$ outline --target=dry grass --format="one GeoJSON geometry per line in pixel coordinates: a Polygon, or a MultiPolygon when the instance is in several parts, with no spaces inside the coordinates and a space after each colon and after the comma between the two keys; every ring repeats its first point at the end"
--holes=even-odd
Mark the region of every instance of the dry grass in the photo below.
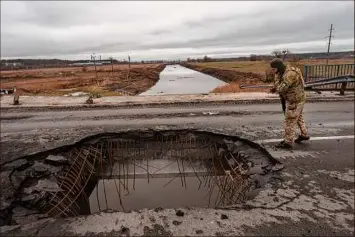
{"type": "Polygon", "coordinates": [[[249,92],[269,92],[269,89],[267,88],[256,88],[240,89],[240,84],[235,82],[233,82],[216,88],[210,93],[232,93],[249,92]]]}
{"type": "MultiPolygon", "coordinates": [[[[232,70],[242,72],[251,72],[256,73],[261,75],[265,75],[265,71],[269,69],[269,62],[267,61],[234,61],[230,62],[216,62],[196,63],[192,63],[199,66],[204,67],[232,70]]],[[[325,64],[325,60],[316,60],[312,59],[314,60],[301,60],[297,62],[292,62],[293,65],[298,66],[302,71],[304,66],[304,65],[308,64],[309,65],[314,65],[325,64]]],[[[328,64],[352,64],[354,63],[354,59],[331,59],[333,60],[329,60],[328,64]]]]}
{"type": "MultiPolygon", "coordinates": [[[[218,78],[228,83],[227,85],[221,86],[214,89],[211,93],[228,93],[251,92],[267,92],[270,90],[266,88],[240,89],[238,85],[245,84],[254,84],[252,85],[264,84],[251,74],[250,77],[241,74],[249,73],[258,74],[264,78],[266,74],[270,69],[268,61],[233,61],[231,62],[217,62],[195,63],[191,63],[193,69],[194,69],[218,78]]],[[[286,62],[289,64],[296,66],[301,69],[302,74],[304,69],[304,65],[314,65],[325,64],[325,60],[316,60],[302,60],[295,62],[286,62]]],[[[333,59],[328,62],[329,65],[346,64],[352,64],[354,63],[353,59],[333,59]]]]}
{"type": "Polygon", "coordinates": [[[131,94],[138,94],[148,89],[158,81],[160,72],[165,66],[156,64],[142,64],[138,65],[131,65],[130,78],[128,78],[128,65],[114,65],[114,71],[112,75],[112,65],[97,66],[97,81],[95,70],[93,66],[82,68],[83,67],[63,68],[40,69],[27,70],[1,71],[1,88],[11,88],[16,85],[17,90],[20,95],[63,95],[69,92],[75,92],[80,91],[92,93],[99,93],[102,95],[119,95],[123,94],[116,89],[124,90],[131,94]]]}

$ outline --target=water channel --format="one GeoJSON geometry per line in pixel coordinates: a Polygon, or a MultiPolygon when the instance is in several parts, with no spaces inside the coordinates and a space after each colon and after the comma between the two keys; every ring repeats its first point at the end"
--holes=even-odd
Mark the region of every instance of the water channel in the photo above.
{"type": "Polygon", "coordinates": [[[208,75],[187,68],[179,65],[168,65],[160,74],[160,79],[155,85],[145,92],[144,92],[139,95],[162,95],[185,94],[199,94],[208,93],[217,87],[226,84],[226,83],[218,79],[208,75]]]}

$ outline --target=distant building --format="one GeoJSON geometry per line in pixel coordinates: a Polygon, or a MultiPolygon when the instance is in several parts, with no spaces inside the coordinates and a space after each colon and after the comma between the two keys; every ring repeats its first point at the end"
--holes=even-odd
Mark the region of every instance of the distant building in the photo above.
{"type": "Polygon", "coordinates": [[[103,60],[99,61],[96,61],[94,64],[94,61],[83,62],[77,63],[73,63],[69,65],[71,66],[87,66],[102,65],[111,64],[111,61],[109,60],[103,60]]]}
{"type": "Polygon", "coordinates": [[[17,62],[6,62],[3,64],[7,67],[20,67],[24,65],[23,63],[17,62]]]}

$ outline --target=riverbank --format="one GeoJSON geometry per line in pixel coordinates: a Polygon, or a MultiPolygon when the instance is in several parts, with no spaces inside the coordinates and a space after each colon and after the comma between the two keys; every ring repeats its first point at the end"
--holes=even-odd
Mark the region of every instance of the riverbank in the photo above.
{"type": "Polygon", "coordinates": [[[35,95],[46,96],[56,96],[69,95],[75,93],[86,93],[99,94],[103,96],[136,95],[141,93],[147,90],[156,84],[159,79],[159,74],[166,66],[162,64],[134,64],[129,67],[128,65],[115,65],[97,66],[96,71],[94,66],[86,67],[55,68],[6,71],[1,72],[1,87],[4,89],[11,89],[15,86],[19,95],[26,95],[31,96],[35,95]]]}

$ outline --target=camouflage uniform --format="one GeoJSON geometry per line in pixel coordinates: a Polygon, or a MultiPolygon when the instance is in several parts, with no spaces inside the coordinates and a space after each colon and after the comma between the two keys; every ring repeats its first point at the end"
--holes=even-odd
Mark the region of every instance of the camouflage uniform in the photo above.
{"type": "Polygon", "coordinates": [[[280,77],[277,73],[275,74],[269,73],[271,72],[266,72],[266,74],[265,79],[260,80],[266,83],[271,83],[271,81],[274,85],[273,84],[273,89],[276,89],[277,90],[281,78],[280,77]]]}
{"type": "MultiPolygon", "coordinates": [[[[278,73],[273,73],[270,71],[266,71],[266,75],[264,79],[261,79],[261,81],[268,83],[269,83],[273,82],[273,86],[270,90],[271,93],[275,93],[280,82],[281,78],[278,73]]],[[[281,101],[282,109],[285,115],[286,106],[285,105],[285,100],[280,94],[279,96],[281,101]]]]}
{"type": "Polygon", "coordinates": [[[278,92],[286,101],[286,106],[285,119],[283,124],[284,130],[284,142],[291,145],[293,143],[295,136],[295,129],[296,123],[301,131],[301,136],[307,136],[307,130],[303,116],[303,110],[306,99],[304,88],[304,80],[301,72],[298,68],[287,65],[284,73],[277,87],[278,92]]]}

